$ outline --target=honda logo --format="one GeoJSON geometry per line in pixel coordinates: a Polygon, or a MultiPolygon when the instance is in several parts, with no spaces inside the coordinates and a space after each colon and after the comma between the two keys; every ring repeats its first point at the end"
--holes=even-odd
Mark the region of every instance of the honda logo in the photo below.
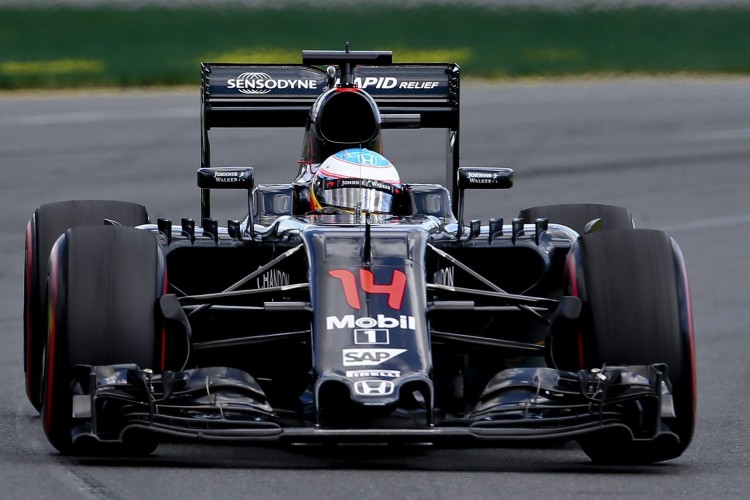
{"type": "Polygon", "coordinates": [[[393,394],[394,390],[394,385],[392,381],[376,380],[355,381],[354,388],[356,394],[364,396],[385,396],[393,394]]]}

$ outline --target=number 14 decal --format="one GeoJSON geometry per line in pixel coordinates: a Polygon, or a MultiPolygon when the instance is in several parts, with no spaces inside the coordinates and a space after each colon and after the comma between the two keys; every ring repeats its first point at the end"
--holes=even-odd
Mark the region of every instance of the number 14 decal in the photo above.
{"type": "MultiPolygon", "coordinates": [[[[390,308],[398,310],[401,309],[407,279],[405,273],[399,270],[393,270],[391,281],[389,284],[374,284],[374,274],[369,270],[359,269],[359,279],[361,288],[365,293],[372,294],[381,294],[388,295],[388,304],[390,308]]],[[[361,304],[359,296],[356,278],[353,272],[349,270],[330,270],[329,275],[340,280],[344,289],[347,304],[354,309],[361,309],[361,304]]]]}

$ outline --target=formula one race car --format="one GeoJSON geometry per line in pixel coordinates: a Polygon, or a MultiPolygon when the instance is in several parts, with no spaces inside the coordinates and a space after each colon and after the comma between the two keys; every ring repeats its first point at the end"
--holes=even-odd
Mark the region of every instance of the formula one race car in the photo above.
{"type": "Polygon", "coordinates": [[[629,210],[616,206],[583,204],[528,207],[506,224],[502,218],[464,222],[463,201],[471,189],[510,189],[514,173],[505,167],[459,167],[460,70],[456,64],[393,64],[390,52],[303,51],[303,65],[202,64],[202,165],[196,178],[201,194],[201,221],[159,219],[152,225],[143,206],[111,201],[69,201],[40,206],[29,223],[26,237],[24,361],[28,399],[40,411],[48,441],[62,453],[151,453],[159,442],[194,441],[305,443],[430,443],[434,445],[471,446],[575,440],[593,461],[605,463],[649,463],[679,457],[691,441],[695,419],[695,370],[690,300],[684,263],[677,243],[661,231],[635,228],[629,210]],[[299,175],[290,184],[256,184],[252,167],[211,167],[209,130],[219,127],[297,127],[305,127],[299,175]],[[448,185],[403,183],[381,148],[381,130],[388,128],[446,128],[448,185]],[[248,215],[221,228],[211,214],[211,191],[231,188],[247,193],[248,215]]]}

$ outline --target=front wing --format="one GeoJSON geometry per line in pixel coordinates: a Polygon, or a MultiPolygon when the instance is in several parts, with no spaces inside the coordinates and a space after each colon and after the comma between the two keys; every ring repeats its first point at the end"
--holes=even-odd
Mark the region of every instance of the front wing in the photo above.
{"type": "MultiPolygon", "coordinates": [[[[301,397],[299,411],[276,410],[269,404],[261,387],[249,374],[234,368],[203,368],[156,374],[133,365],[76,366],[73,401],[74,441],[91,439],[101,442],[127,442],[131,436],[144,432],[156,434],[159,440],[251,441],[293,443],[339,442],[344,443],[431,443],[437,445],[454,443],[493,444],[508,442],[573,439],[597,432],[621,432],[635,440],[678,439],[674,434],[661,432],[661,417],[674,416],[664,365],[616,367],[568,372],[547,368],[515,368],[502,371],[489,382],[474,408],[463,415],[445,415],[427,398],[397,425],[392,418],[386,425],[320,425],[315,405],[301,397]]],[[[340,422],[347,422],[345,414],[340,422]]]]}

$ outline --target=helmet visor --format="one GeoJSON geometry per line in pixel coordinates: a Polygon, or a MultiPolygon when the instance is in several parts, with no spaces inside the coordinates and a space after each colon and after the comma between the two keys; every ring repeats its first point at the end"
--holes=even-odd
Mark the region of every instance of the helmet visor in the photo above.
{"type": "Polygon", "coordinates": [[[400,185],[365,179],[329,179],[325,180],[316,192],[316,198],[321,205],[334,207],[349,210],[360,210],[372,213],[390,213],[392,208],[394,195],[400,191],[400,185]]]}

